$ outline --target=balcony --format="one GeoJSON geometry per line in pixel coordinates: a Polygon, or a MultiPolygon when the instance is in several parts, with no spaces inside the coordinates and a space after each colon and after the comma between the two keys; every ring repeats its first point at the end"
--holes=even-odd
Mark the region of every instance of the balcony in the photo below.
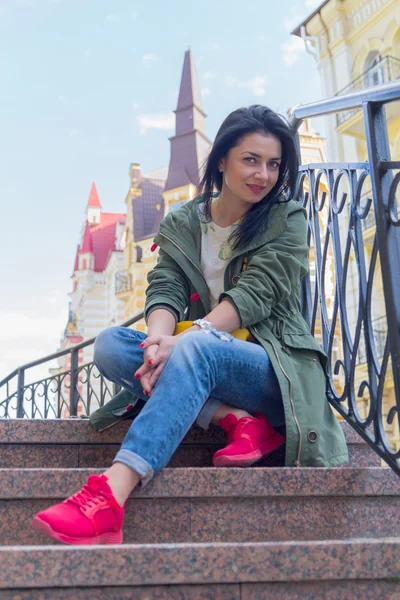
{"type": "Polygon", "coordinates": [[[115,280],[115,294],[120,295],[132,291],[132,278],[131,274],[126,271],[121,271],[116,273],[115,280]]]}
{"type": "MultiPolygon", "coordinates": [[[[378,360],[382,358],[384,353],[386,341],[387,333],[387,320],[386,315],[372,320],[372,330],[375,346],[377,356],[378,360]]],[[[367,355],[364,337],[361,337],[358,351],[356,364],[359,365],[367,363],[367,355]]]]}
{"type": "MultiPolygon", "coordinates": [[[[392,56],[387,55],[382,57],[349,84],[338,92],[336,96],[349,94],[357,91],[363,89],[400,79],[400,60],[392,56]]],[[[338,128],[351,119],[357,113],[362,114],[360,109],[353,109],[338,113],[336,117],[338,128]]]]}

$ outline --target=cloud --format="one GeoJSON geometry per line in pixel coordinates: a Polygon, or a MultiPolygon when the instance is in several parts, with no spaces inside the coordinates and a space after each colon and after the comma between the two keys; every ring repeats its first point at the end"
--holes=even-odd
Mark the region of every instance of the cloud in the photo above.
{"type": "Polygon", "coordinates": [[[139,13],[135,11],[134,10],[131,14],[131,17],[135,19],[139,17],[139,13]]]}
{"type": "Polygon", "coordinates": [[[290,69],[294,64],[300,60],[301,54],[305,52],[305,46],[304,42],[301,38],[293,36],[281,45],[281,54],[282,58],[285,63],[290,69]]]}
{"type": "Polygon", "coordinates": [[[306,0],[305,2],[305,6],[309,8],[314,8],[318,6],[321,2],[321,0],[306,0]]]}
{"type": "Polygon", "coordinates": [[[207,97],[211,95],[211,90],[208,88],[203,88],[202,90],[201,88],[201,93],[202,97],[207,97]]]}
{"type": "MultiPolygon", "coordinates": [[[[30,314],[7,311],[2,311],[0,315],[0,329],[4,351],[1,355],[0,368],[0,380],[20,366],[43,356],[56,352],[59,347],[61,334],[65,326],[66,320],[66,311],[64,310],[56,317],[47,317],[33,312],[30,314]]],[[[48,364],[43,364],[40,376],[48,376],[48,364]]],[[[36,367],[33,375],[38,375],[36,367]]],[[[30,369],[27,373],[27,380],[30,374],[30,369]]]]}
{"type": "Polygon", "coordinates": [[[61,95],[60,94],[57,98],[57,100],[60,104],[64,104],[65,102],[65,96],[61,95]]]}
{"type": "Polygon", "coordinates": [[[216,50],[220,48],[220,44],[216,42],[211,42],[210,41],[209,46],[212,50],[216,50]]]}
{"type": "Polygon", "coordinates": [[[80,131],[77,129],[70,129],[69,132],[69,136],[71,137],[75,137],[79,135],[80,131]]]}
{"type": "Polygon", "coordinates": [[[108,14],[106,17],[106,21],[110,23],[114,23],[118,21],[119,20],[119,16],[116,14],[108,14]]]}
{"type": "Polygon", "coordinates": [[[151,114],[142,114],[137,117],[137,122],[140,128],[140,135],[145,135],[148,131],[152,129],[169,130],[173,129],[175,125],[175,115],[172,113],[155,113],[151,114]]]}
{"type": "Polygon", "coordinates": [[[132,103],[132,110],[134,111],[138,109],[139,108],[139,104],[138,103],[134,103],[133,105],[132,103]]]}
{"type": "Polygon", "coordinates": [[[152,64],[153,63],[159,62],[159,60],[160,60],[158,56],[154,54],[149,53],[142,56],[142,60],[143,64],[148,65],[152,64]]]}
{"type": "Polygon", "coordinates": [[[208,80],[214,79],[216,76],[216,74],[215,73],[211,71],[204,72],[203,79],[208,80]]]}
{"type": "Polygon", "coordinates": [[[265,95],[266,91],[266,88],[269,84],[268,75],[256,75],[252,80],[248,81],[241,81],[237,78],[232,76],[226,76],[225,80],[228,87],[237,88],[246,88],[250,90],[254,95],[259,96],[265,95]]]}

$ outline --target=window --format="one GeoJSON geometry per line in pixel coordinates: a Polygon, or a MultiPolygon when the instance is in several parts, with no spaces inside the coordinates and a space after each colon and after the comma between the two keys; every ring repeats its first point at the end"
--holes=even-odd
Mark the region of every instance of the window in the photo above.
{"type": "Polygon", "coordinates": [[[375,85],[379,85],[383,83],[385,79],[384,74],[384,68],[382,58],[378,51],[372,51],[367,57],[365,62],[364,73],[365,73],[364,78],[365,87],[370,87],[375,85]]]}

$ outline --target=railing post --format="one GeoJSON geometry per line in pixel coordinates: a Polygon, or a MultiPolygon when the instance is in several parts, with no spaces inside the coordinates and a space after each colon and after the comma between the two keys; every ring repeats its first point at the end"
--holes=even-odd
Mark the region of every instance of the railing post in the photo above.
{"type": "Polygon", "coordinates": [[[78,402],[78,391],[77,387],[78,381],[78,361],[79,351],[74,348],[71,348],[71,365],[70,388],[70,416],[77,416],[78,402]]]}
{"type": "Polygon", "coordinates": [[[17,395],[17,418],[23,418],[24,414],[24,409],[23,405],[24,397],[24,379],[25,371],[22,367],[18,371],[17,395]]]}
{"type": "Polygon", "coordinates": [[[364,118],[374,204],[376,224],[376,232],[381,265],[383,288],[388,326],[388,333],[389,347],[391,354],[395,393],[398,408],[400,411],[400,267],[400,228],[390,224],[389,219],[390,209],[389,204],[390,190],[393,179],[391,170],[381,168],[381,161],[390,161],[390,151],[384,106],[366,101],[364,105],[364,118]]]}

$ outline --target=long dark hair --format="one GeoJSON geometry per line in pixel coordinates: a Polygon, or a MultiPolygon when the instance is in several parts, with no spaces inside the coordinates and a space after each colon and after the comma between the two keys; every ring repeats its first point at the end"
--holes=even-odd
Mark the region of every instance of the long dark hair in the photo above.
{"type": "Polygon", "coordinates": [[[231,148],[236,146],[244,135],[256,132],[271,134],[275,136],[280,140],[282,148],[282,157],[277,182],[271,191],[259,202],[253,205],[243,218],[233,234],[231,242],[234,248],[244,247],[266,229],[268,222],[268,216],[274,204],[288,202],[294,195],[298,169],[298,158],[294,134],[282,117],[267,107],[260,105],[253,105],[246,108],[240,108],[229,114],[222,124],[217,134],[206,163],[203,177],[198,186],[198,194],[196,201],[201,208],[200,213],[206,222],[211,222],[211,203],[213,198],[221,192],[223,180],[223,175],[219,171],[220,160],[226,156],[231,148]]]}

